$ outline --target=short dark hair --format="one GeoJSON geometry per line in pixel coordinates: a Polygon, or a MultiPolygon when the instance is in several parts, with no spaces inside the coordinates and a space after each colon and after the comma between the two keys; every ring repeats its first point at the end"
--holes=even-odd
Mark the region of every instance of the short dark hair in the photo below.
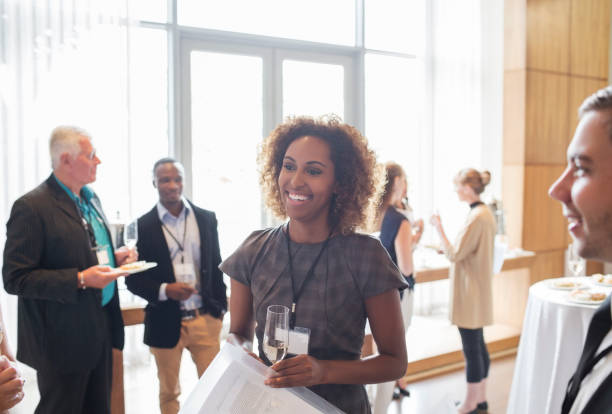
{"type": "MultiPolygon", "coordinates": [[[[599,90],[588,97],[584,100],[578,111],[579,119],[580,119],[589,112],[594,111],[606,111],[612,109],[612,86],[608,86],[599,90]]],[[[605,123],[610,141],[612,144],[612,110],[611,112],[611,116],[608,117],[605,123]]]]}
{"type": "Polygon", "coordinates": [[[591,95],[585,99],[579,109],[579,117],[582,118],[587,112],[603,110],[612,109],[612,86],[608,86],[601,89],[591,95]]]}
{"type": "Polygon", "coordinates": [[[176,163],[181,164],[177,160],[171,157],[165,157],[156,161],[154,164],[152,171],[153,180],[155,180],[156,176],[155,177],[156,170],[159,166],[165,164],[170,163],[174,164],[176,163]]]}

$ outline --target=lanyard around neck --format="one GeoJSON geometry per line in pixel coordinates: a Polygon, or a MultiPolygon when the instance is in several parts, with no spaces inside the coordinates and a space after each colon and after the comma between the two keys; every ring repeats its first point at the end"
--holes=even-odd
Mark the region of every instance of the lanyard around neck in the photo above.
{"type": "Polygon", "coordinates": [[[304,280],[296,293],[294,280],[293,263],[290,244],[289,227],[289,221],[286,226],[286,241],[289,260],[289,269],[292,291],[293,296],[292,301],[290,321],[290,329],[295,328],[296,311],[297,303],[302,293],[305,286],[314,273],[314,270],[328,244],[333,232],[333,227],[332,229],[327,237],[315,259],[309,269],[304,280]]]}
{"type": "Polygon", "coordinates": [[[180,242],[179,242],[178,238],[174,235],[162,221],[161,224],[164,230],[167,232],[177,245],[179,250],[181,253],[181,263],[185,262],[184,261],[184,250],[186,237],[187,223],[187,213],[185,210],[184,219],[184,230],[182,239],[182,243],[180,242]]]}
{"type": "Polygon", "coordinates": [[[87,234],[90,242],[90,248],[95,249],[97,248],[97,242],[94,231],[92,227],[93,220],[96,220],[96,212],[92,213],[92,207],[86,205],[87,201],[77,198],[73,199],[77,212],[81,220],[83,227],[87,234]]]}

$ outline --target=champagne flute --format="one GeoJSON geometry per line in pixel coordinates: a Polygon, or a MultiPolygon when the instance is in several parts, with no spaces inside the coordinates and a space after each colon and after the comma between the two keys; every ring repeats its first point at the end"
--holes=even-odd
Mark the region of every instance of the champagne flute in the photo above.
{"type": "Polygon", "coordinates": [[[568,267],[571,273],[575,276],[580,276],[585,268],[585,260],[578,254],[577,250],[577,246],[573,243],[569,245],[567,254],[568,254],[567,258],[568,262],[568,267]]]}
{"type": "Polygon", "coordinates": [[[132,249],[136,246],[138,239],[138,231],[137,220],[133,220],[125,225],[124,228],[123,233],[124,245],[130,249],[132,249]]]}
{"type": "Polygon", "coordinates": [[[264,332],[263,343],[262,347],[265,355],[269,362],[273,364],[281,360],[287,355],[289,334],[288,324],[289,318],[289,310],[286,306],[280,305],[272,305],[267,308],[266,322],[264,332]]]}

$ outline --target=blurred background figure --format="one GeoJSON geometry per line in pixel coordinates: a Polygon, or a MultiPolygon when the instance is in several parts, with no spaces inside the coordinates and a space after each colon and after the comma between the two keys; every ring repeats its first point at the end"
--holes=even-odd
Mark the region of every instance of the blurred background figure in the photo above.
{"type": "MultiPolygon", "coordinates": [[[[389,161],[385,166],[385,172],[386,180],[377,211],[374,230],[378,231],[381,242],[394,262],[398,267],[409,287],[400,293],[402,314],[405,331],[410,326],[413,308],[413,293],[415,281],[414,272],[413,251],[422,234],[423,228],[422,220],[414,227],[416,231],[413,235],[412,218],[412,211],[407,202],[407,178],[405,172],[399,164],[389,161]]],[[[392,397],[399,398],[403,396],[409,396],[409,392],[405,388],[406,384],[401,379],[396,383],[395,381],[377,384],[374,405],[374,414],[385,414],[392,397]],[[394,395],[393,388],[397,383],[397,389],[394,395]]]]}
{"type": "Polygon", "coordinates": [[[125,281],[131,292],[149,301],[146,310],[144,340],[155,358],[160,386],[159,398],[161,414],[176,414],[180,407],[178,399],[181,389],[179,381],[180,364],[184,348],[189,351],[196,366],[198,378],[202,375],[220,348],[220,333],[224,314],[227,309],[226,287],[218,266],[221,262],[216,216],[214,212],[197,207],[183,196],[185,174],[183,165],[173,158],[162,158],[153,165],[153,185],[159,195],[159,201],[150,211],[138,219],[138,251],[143,260],[159,263],[157,267],[132,276],[125,281]]]}
{"type": "Polygon", "coordinates": [[[36,369],[40,400],[35,413],[89,413],[109,414],[112,380],[112,347],[121,350],[124,344],[124,327],[116,279],[128,273],[116,267],[137,260],[137,251],[123,246],[115,251],[110,235],[109,226],[97,195],[88,185],[96,180],[97,166],[101,163],[89,133],[80,128],[61,125],[53,130],[49,142],[49,147],[53,172],[44,182],[14,202],[7,225],[7,234],[2,272],[5,290],[18,296],[18,343],[17,356],[19,360],[36,369]]]}
{"type": "Polygon", "coordinates": [[[491,177],[488,172],[481,173],[472,168],[462,170],[455,176],[454,183],[459,200],[469,204],[470,210],[463,228],[459,233],[454,245],[450,243],[444,231],[439,214],[434,214],[430,221],[438,233],[441,243],[441,249],[451,263],[449,275],[450,281],[450,298],[449,309],[451,322],[458,327],[461,338],[466,365],[467,389],[464,401],[458,408],[458,413],[474,413],[487,409],[486,394],[486,379],[489,371],[490,361],[483,334],[483,327],[493,323],[492,288],[494,242],[496,230],[496,223],[490,209],[481,201],[480,196],[491,177]]]}

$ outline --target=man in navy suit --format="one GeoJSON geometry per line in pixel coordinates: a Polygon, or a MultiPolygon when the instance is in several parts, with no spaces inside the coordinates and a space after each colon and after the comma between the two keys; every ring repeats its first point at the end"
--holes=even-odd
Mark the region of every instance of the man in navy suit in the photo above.
{"type": "MultiPolygon", "coordinates": [[[[568,165],[564,172],[552,186],[549,191],[550,196],[560,201],[563,206],[563,213],[569,223],[568,227],[580,256],[590,259],[612,262],[612,87],[606,87],[586,99],[579,110],[580,121],[567,152],[568,165]]],[[[595,313],[589,325],[582,355],[575,373],[569,383],[562,409],[562,414],[595,413],[612,413],[612,318],[612,308],[610,295],[595,313]]]]}
{"type": "Polygon", "coordinates": [[[96,179],[97,167],[100,163],[88,132],[76,127],[56,127],[50,137],[50,149],[53,172],[48,179],[14,203],[7,226],[7,238],[4,252],[3,273],[4,286],[7,292],[18,296],[18,338],[17,359],[36,369],[40,400],[35,413],[92,413],[109,414],[112,373],[112,348],[122,349],[124,341],[123,323],[115,279],[125,273],[113,268],[136,259],[137,253],[124,247],[114,250],[107,222],[98,197],[87,185],[96,179]]]}
{"type": "Polygon", "coordinates": [[[184,167],[173,158],[163,158],[155,163],[153,170],[153,184],[159,194],[159,201],[153,209],[138,219],[138,251],[141,259],[159,263],[156,268],[130,276],[126,281],[129,290],[149,301],[145,311],[145,324],[144,343],[148,345],[156,361],[160,386],[160,406],[162,414],[176,414],[179,409],[178,397],[180,393],[179,370],[183,349],[188,349],[196,365],[198,376],[202,374],[219,350],[219,339],[223,316],[227,308],[226,290],[222,273],[218,267],[221,261],[217,229],[217,221],[214,213],[197,207],[182,196],[184,177],[184,167]]]}

